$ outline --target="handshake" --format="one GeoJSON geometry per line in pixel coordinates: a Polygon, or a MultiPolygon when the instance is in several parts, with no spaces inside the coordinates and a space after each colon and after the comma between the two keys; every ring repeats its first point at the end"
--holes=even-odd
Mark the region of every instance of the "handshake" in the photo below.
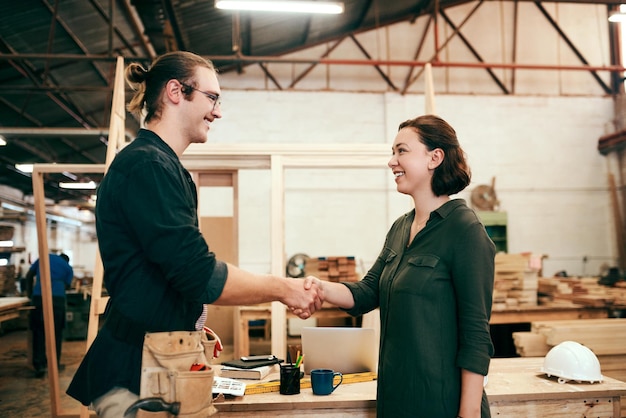
{"type": "Polygon", "coordinates": [[[315,312],[321,308],[325,298],[324,290],[325,290],[324,282],[313,276],[308,276],[302,280],[294,279],[289,280],[291,287],[282,302],[286,305],[291,312],[302,319],[306,319],[312,316],[315,312]]]}

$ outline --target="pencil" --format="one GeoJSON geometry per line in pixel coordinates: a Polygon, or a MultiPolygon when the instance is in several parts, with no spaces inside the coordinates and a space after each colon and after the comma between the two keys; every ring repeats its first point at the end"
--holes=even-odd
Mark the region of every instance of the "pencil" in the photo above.
{"type": "Polygon", "coordinates": [[[300,356],[299,357],[296,362],[295,366],[298,367],[299,367],[302,361],[303,361],[304,355],[304,354],[300,356]]]}

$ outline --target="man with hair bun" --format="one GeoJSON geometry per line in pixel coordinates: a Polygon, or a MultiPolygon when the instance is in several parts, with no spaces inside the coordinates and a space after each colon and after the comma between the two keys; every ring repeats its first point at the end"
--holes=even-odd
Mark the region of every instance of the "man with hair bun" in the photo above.
{"type": "Polygon", "coordinates": [[[91,405],[100,418],[119,418],[139,397],[143,337],[146,332],[187,331],[202,330],[206,317],[206,304],[227,305],[246,305],[278,301],[297,311],[301,318],[307,318],[321,306],[324,297],[318,285],[304,287],[303,281],[268,275],[254,274],[219,260],[209,249],[198,227],[196,186],[190,174],[181,164],[180,157],[191,143],[205,143],[213,122],[222,117],[220,102],[221,92],[215,68],[211,62],[191,52],[172,52],[157,58],[148,70],[136,62],[126,66],[126,79],[136,92],[128,107],[129,111],[144,117],[146,129],[140,129],[136,139],[120,151],[111,164],[97,192],[96,223],[99,247],[104,267],[104,282],[110,298],[106,311],[106,320],[77,371],[66,393],[87,405],[91,405]]]}

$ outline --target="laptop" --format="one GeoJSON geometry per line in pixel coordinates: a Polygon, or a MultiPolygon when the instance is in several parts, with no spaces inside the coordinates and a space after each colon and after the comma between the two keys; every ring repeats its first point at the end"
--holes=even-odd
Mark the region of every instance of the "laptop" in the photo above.
{"type": "Polygon", "coordinates": [[[345,374],[367,372],[377,372],[378,352],[379,348],[374,329],[370,328],[330,327],[303,327],[301,333],[302,350],[304,355],[303,361],[305,374],[310,374],[311,369],[326,368],[345,374]]]}

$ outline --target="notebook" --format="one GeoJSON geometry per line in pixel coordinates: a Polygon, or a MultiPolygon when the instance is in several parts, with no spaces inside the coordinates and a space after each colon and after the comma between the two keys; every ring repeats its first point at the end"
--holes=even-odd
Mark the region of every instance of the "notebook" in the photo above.
{"type": "Polygon", "coordinates": [[[345,374],[377,371],[378,353],[378,342],[373,328],[327,327],[303,327],[301,333],[304,369],[305,373],[310,374],[311,369],[328,368],[345,374]]]}
{"type": "Polygon", "coordinates": [[[222,365],[242,369],[251,369],[263,366],[276,364],[277,363],[281,363],[285,360],[274,358],[272,359],[248,361],[244,361],[240,359],[226,361],[222,362],[222,365]]]}
{"type": "MultiPolygon", "coordinates": [[[[220,377],[235,379],[243,379],[260,380],[264,378],[271,372],[274,370],[274,365],[266,365],[262,366],[253,368],[248,368],[244,369],[235,367],[223,366],[220,371],[220,377]]],[[[278,371],[277,367],[275,371],[278,371]]]]}

